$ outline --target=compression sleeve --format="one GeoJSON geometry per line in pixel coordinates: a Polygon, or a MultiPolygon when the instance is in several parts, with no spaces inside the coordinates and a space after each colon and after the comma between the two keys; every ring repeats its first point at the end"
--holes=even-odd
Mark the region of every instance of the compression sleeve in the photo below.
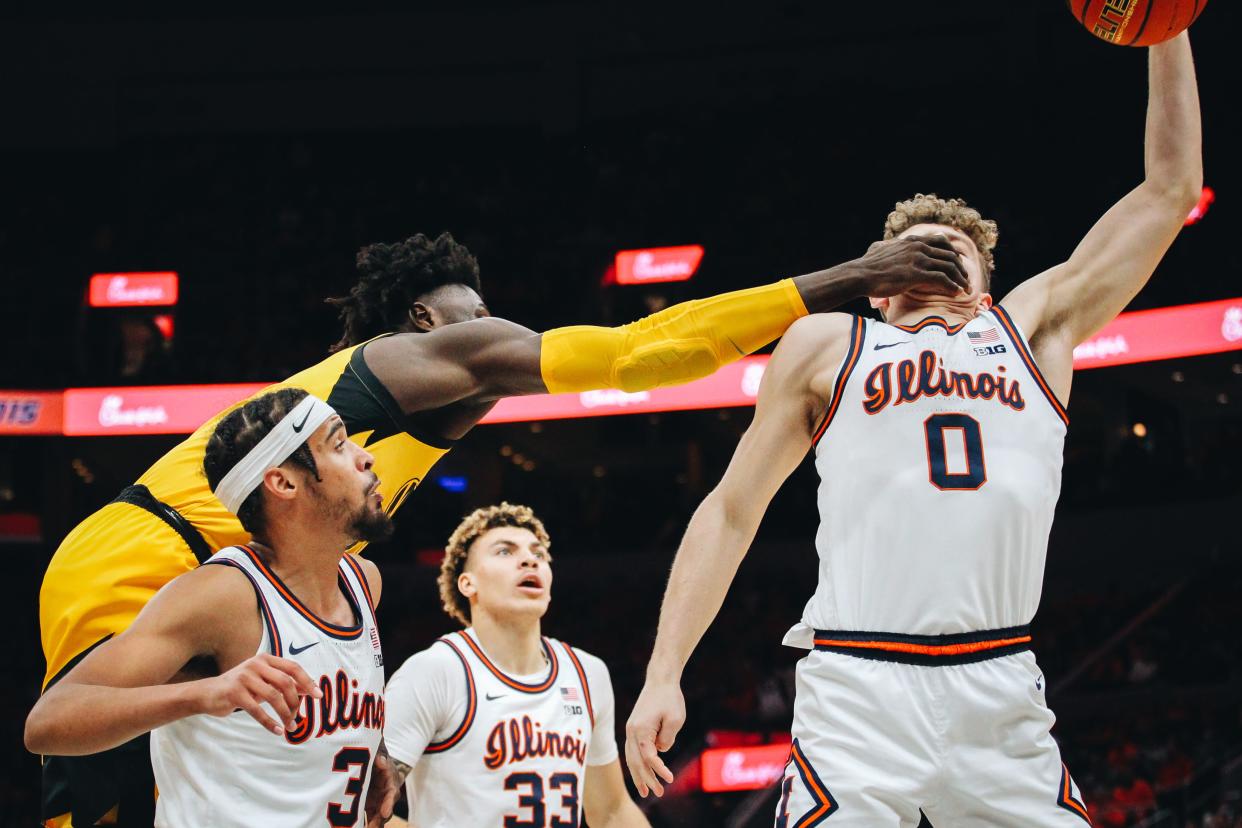
{"type": "Polygon", "coordinates": [[[613,328],[578,326],[554,329],[542,334],[541,373],[549,392],[556,393],[615,388],[631,392],[678,384],[701,378],[777,339],[796,320],[808,312],[791,278],[773,284],[681,303],[627,325],[613,328]]]}

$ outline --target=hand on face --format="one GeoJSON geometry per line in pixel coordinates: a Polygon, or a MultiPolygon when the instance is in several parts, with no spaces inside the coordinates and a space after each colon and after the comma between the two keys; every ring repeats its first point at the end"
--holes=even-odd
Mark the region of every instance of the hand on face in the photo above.
{"type": "Polygon", "coordinates": [[[873,243],[864,256],[850,263],[859,273],[864,282],[866,294],[871,297],[886,298],[917,289],[944,296],[957,296],[970,291],[969,275],[961,257],[948,238],[943,235],[906,237],[873,243]]]}

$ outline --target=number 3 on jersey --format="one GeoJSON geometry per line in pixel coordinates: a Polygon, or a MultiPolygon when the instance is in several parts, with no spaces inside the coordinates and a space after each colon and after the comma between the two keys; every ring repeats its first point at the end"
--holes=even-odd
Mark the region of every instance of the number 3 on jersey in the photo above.
{"type": "Polygon", "coordinates": [[[929,416],[924,422],[930,483],[940,489],[948,491],[977,491],[987,480],[985,460],[980,425],[974,418],[962,413],[943,413],[929,416]]]}

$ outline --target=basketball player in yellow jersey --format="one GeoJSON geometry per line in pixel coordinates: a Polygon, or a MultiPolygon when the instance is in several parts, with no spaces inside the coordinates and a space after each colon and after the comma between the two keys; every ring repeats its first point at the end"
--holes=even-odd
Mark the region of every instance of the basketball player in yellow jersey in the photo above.
{"type": "MultiPolygon", "coordinates": [[[[332,301],[340,310],[346,329],[332,356],[278,384],[299,387],[328,402],[341,416],[351,437],[372,454],[387,511],[391,516],[437,461],[504,396],[612,388],[634,391],[685,382],[702,377],[779,337],[795,319],[865,295],[895,295],[920,284],[953,296],[968,283],[956,254],[945,239],[901,240],[873,248],[861,259],[775,284],[680,304],[621,328],[571,327],[539,333],[490,315],[481,297],[477,263],[467,249],[444,233],[434,240],[420,234],[397,244],[375,244],[362,249],[356,259],[361,278],[346,297],[332,301]]],[[[40,594],[41,638],[47,662],[45,689],[101,642],[125,629],[161,586],[205,560],[213,551],[250,540],[237,518],[212,494],[202,473],[204,448],[217,416],[168,453],[112,502],[82,522],[66,537],[50,562],[40,594]]],[[[51,825],[150,825],[153,807],[148,748],[144,738],[97,756],[45,760],[43,816],[51,825]]]]}

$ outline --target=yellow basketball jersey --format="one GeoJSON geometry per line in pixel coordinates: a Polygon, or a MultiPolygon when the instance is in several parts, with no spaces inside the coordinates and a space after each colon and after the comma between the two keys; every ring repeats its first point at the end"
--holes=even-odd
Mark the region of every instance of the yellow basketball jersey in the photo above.
{"type": "MultiPolygon", "coordinates": [[[[126,629],[147,601],[165,584],[199,564],[187,542],[166,521],[130,502],[113,502],[89,516],[68,534],[49,563],[40,592],[41,637],[47,664],[45,684],[63,672],[77,657],[101,641],[126,629]]],[[[351,438],[372,453],[387,513],[393,514],[435,463],[451,448],[451,442],[413,435],[408,420],[389,393],[367,367],[361,354],[366,343],[337,353],[261,393],[284,387],[300,387],[330,403],[343,418],[351,438]]],[[[250,536],[212,493],[202,467],[206,442],[225,411],[210,420],[153,464],[138,480],[155,498],[182,515],[205,540],[212,551],[249,542],[250,536]]]]}
{"type": "MultiPolygon", "coordinates": [[[[340,414],[353,441],[365,447],[375,457],[373,470],[378,475],[386,511],[393,515],[408,495],[423,479],[431,467],[452,447],[450,442],[412,435],[394,399],[365,364],[362,354],[363,344],[339,352],[276,385],[264,389],[259,395],[285,387],[299,387],[328,402],[340,414]]],[[[203,468],[204,448],[219,419],[233,409],[225,410],[205,424],[159,460],[136,481],[149,489],[154,497],[174,508],[201,533],[213,550],[248,543],[250,538],[234,515],[229,513],[209,489],[203,468]]],[[[350,550],[359,552],[363,543],[350,550]]]]}

